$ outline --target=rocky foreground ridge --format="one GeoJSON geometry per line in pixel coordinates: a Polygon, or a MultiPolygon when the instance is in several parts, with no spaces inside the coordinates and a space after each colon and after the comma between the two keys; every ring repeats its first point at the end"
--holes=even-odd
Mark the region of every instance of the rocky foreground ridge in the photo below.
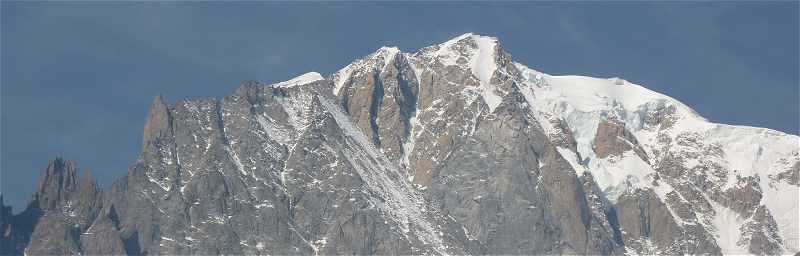
{"type": "Polygon", "coordinates": [[[1,254],[23,255],[82,254],[90,255],[219,254],[331,255],[346,254],[408,255],[413,254],[792,254],[799,251],[800,137],[767,129],[711,123],[680,102],[619,78],[604,79],[575,76],[554,76],[536,71],[514,61],[495,38],[468,34],[408,54],[386,46],[326,77],[314,72],[277,84],[246,82],[231,95],[222,99],[182,100],[170,105],[156,96],[146,120],[140,155],[127,174],[105,189],[97,185],[89,172],[79,178],[76,164],[59,158],[50,162],[28,207],[17,215],[0,201],[1,254]]]}

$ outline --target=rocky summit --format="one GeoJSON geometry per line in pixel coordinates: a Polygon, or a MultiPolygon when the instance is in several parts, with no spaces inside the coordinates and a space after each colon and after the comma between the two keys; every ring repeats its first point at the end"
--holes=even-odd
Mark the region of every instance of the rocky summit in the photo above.
{"type": "Polygon", "coordinates": [[[156,96],[146,118],[140,155],[125,175],[106,188],[97,185],[89,172],[79,178],[76,163],[57,158],[48,164],[29,206],[17,215],[0,201],[1,253],[13,255],[180,255],[201,254],[344,255],[411,255],[670,254],[795,254],[799,250],[800,137],[768,129],[712,123],[676,100],[620,78],[599,78],[549,75],[518,64],[494,37],[466,34],[410,54],[387,46],[327,76],[312,72],[278,84],[245,82],[231,95],[221,99],[183,100],[171,104],[156,96]]]}

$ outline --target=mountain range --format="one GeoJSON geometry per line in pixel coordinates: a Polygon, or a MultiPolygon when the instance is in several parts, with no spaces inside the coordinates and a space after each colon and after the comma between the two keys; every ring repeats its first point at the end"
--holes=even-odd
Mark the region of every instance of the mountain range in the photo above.
{"type": "Polygon", "coordinates": [[[28,207],[16,215],[0,201],[1,254],[22,255],[80,254],[90,255],[219,254],[331,255],[490,254],[520,255],[551,254],[793,254],[800,251],[800,137],[768,129],[713,123],[675,99],[620,78],[548,75],[516,62],[494,37],[466,34],[408,54],[394,47],[384,47],[327,76],[312,71],[281,83],[244,82],[232,95],[219,99],[180,100],[171,105],[158,95],[148,110],[139,157],[125,175],[106,188],[99,186],[89,172],[79,177],[76,163],[59,158],[49,162],[28,207]]]}

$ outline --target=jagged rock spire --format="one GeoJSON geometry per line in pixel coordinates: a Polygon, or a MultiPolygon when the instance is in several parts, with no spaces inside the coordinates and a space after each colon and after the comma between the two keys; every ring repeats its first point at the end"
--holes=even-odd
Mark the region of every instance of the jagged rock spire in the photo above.
{"type": "Polygon", "coordinates": [[[171,118],[168,106],[164,103],[161,95],[159,93],[155,98],[149,109],[143,132],[143,147],[155,139],[163,135],[171,135],[171,118]]]}
{"type": "Polygon", "coordinates": [[[70,192],[74,191],[77,188],[78,182],[76,166],[74,161],[64,160],[60,156],[49,163],[47,169],[42,173],[36,194],[36,202],[38,202],[38,206],[43,209],[51,209],[56,207],[60,202],[68,197],[70,192]]]}

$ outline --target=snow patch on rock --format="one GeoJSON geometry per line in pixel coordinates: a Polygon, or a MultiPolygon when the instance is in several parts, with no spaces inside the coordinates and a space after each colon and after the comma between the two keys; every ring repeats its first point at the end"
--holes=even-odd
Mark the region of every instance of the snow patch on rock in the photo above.
{"type": "Polygon", "coordinates": [[[312,83],[320,80],[324,80],[323,76],[317,72],[309,72],[304,74],[303,74],[294,78],[290,80],[273,84],[273,87],[283,88],[287,88],[312,83]]]}

